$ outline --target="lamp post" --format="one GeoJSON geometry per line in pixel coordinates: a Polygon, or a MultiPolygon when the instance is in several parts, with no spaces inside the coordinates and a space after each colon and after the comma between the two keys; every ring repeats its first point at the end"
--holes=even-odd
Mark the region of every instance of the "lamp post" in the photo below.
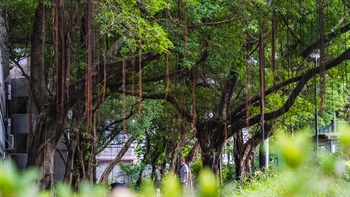
{"type": "MultiPolygon", "coordinates": [[[[314,85],[315,93],[314,97],[315,107],[315,132],[316,146],[315,151],[316,149],[316,154],[318,154],[318,116],[317,99],[317,90],[316,73],[314,76],[314,85]]],[[[318,49],[313,53],[309,56],[314,59],[315,62],[314,67],[314,72],[316,72],[317,64],[318,60],[320,56],[320,50],[318,49]]]]}
{"type": "Polygon", "coordinates": [[[268,170],[268,152],[267,150],[268,146],[266,146],[267,140],[266,142],[265,123],[265,72],[265,62],[264,41],[264,36],[263,32],[264,28],[264,23],[261,19],[260,24],[259,47],[259,58],[260,78],[260,84],[261,104],[260,108],[261,118],[261,142],[259,150],[259,167],[260,167],[265,170],[268,170]]]}

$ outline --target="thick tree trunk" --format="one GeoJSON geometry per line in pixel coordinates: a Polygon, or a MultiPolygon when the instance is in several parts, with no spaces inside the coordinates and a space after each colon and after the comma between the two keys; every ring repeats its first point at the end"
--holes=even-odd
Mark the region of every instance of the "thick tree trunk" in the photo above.
{"type": "Polygon", "coordinates": [[[223,148],[224,144],[222,142],[221,144],[217,144],[211,148],[207,149],[202,149],[202,160],[203,166],[206,166],[211,168],[214,173],[214,174],[218,175],[220,171],[221,155],[223,148]]]}
{"type": "Polygon", "coordinates": [[[31,95],[38,110],[38,115],[36,121],[35,131],[28,141],[28,157],[27,166],[35,166],[40,169],[41,175],[39,182],[39,187],[42,189],[46,189],[51,190],[53,187],[53,161],[55,150],[61,134],[62,123],[58,122],[57,111],[55,104],[55,99],[51,98],[50,94],[47,88],[47,84],[45,78],[44,51],[45,45],[46,29],[50,16],[50,10],[40,1],[35,13],[35,20],[33,26],[31,38],[31,59],[30,83],[31,95]]]}
{"type": "Polygon", "coordinates": [[[235,72],[231,71],[221,91],[221,97],[218,110],[218,118],[205,122],[201,124],[197,125],[198,131],[196,134],[198,140],[202,151],[202,155],[203,165],[211,168],[216,175],[219,175],[221,168],[221,161],[223,149],[227,139],[229,136],[230,130],[228,127],[229,108],[231,101],[234,89],[236,85],[238,78],[235,72]]]}
{"type": "MultiPolygon", "coordinates": [[[[253,160],[254,156],[254,151],[261,141],[260,136],[260,132],[255,133],[250,139],[245,142],[243,139],[243,135],[242,130],[241,130],[237,132],[237,136],[235,137],[234,138],[234,153],[236,169],[236,177],[238,180],[243,178],[248,175],[251,171],[251,161],[253,160]]],[[[270,123],[265,125],[266,135],[267,137],[271,136],[272,132],[271,131],[271,127],[270,123]]]]}
{"type": "Polygon", "coordinates": [[[27,166],[35,166],[39,168],[41,176],[39,180],[39,187],[42,189],[51,190],[53,187],[53,163],[56,146],[58,142],[60,137],[59,126],[55,120],[56,119],[48,117],[38,117],[36,126],[31,143],[29,144],[28,151],[28,157],[27,166]]]}
{"type": "Polygon", "coordinates": [[[242,144],[236,143],[236,139],[235,141],[234,150],[235,163],[236,175],[236,179],[240,180],[250,173],[251,173],[251,162],[254,156],[254,151],[256,147],[255,148],[251,142],[250,142],[246,144],[242,144]],[[242,146],[243,145],[243,149],[238,147],[242,146]]]}
{"type": "Polygon", "coordinates": [[[216,126],[219,124],[217,124],[203,128],[200,133],[198,131],[197,136],[196,136],[200,144],[202,155],[202,160],[203,166],[205,166],[210,167],[215,174],[218,175],[220,171],[220,165],[223,149],[225,142],[225,138],[224,131],[221,126],[216,126]],[[216,129],[220,129],[223,131],[221,132],[217,132],[216,129]]]}

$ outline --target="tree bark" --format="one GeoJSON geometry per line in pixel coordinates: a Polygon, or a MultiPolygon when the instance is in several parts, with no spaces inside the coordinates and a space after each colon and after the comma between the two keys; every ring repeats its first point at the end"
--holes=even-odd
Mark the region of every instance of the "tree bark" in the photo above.
{"type": "Polygon", "coordinates": [[[191,166],[193,162],[196,158],[197,154],[200,149],[200,145],[197,139],[196,141],[192,148],[185,158],[186,165],[187,163],[189,167],[191,166]]]}
{"type": "Polygon", "coordinates": [[[225,142],[225,136],[224,131],[223,124],[219,124],[216,122],[215,124],[209,125],[204,126],[206,127],[201,127],[200,132],[197,132],[197,136],[196,136],[200,144],[202,156],[202,160],[203,166],[206,166],[211,168],[216,175],[218,175],[220,167],[221,157],[223,150],[225,142]]]}
{"type": "Polygon", "coordinates": [[[234,152],[235,157],[235,161],[236,177],[237,180],[240,180],[245,177],[249,174],[251,173],[251,162],[254,157],[254,152],[256,147],[253,147],[250,143],[249,145],[248,143],[243,152],[239,153],[234,152]]]}
{"type": "Polygon", "coordinates": [[[179,155],[179,154],[181,150],[182,145],[185,140],[186,135],[182,134],[178,142],[177,143],[175,148],[173,152],[172,151],[172,156],[169,168],[169,172],[176,172],[177,170],[177,162],[179,158],[178,159],[179,155]]]}
{"type": "Polygon", "coordinates": [[[46,33],[45,33],[51,10],[45,7],[43,3],[39,3],[35,13],[35,19],[32,31],[31,42],[31,57],[30,62],[31,76],[30,78],[31,94],[38,110],[38,115],[36,119],[36,123],[35,130],[32,137],[28,141],[28,157],[27,166],[36,166],[40,169],[41,175],[39,182],[39,188],[50,190],[53,188],[53,160],[57,144],[61,135],[62,122],[57,122],[57,110],[54,104],[56,102],[50,96],[45,78],[44,52],[46,33]]]}
{"type": "Polygon", "coordinates": [[[253,159],[256,146],[254,146],[253,140],[249,140],[245,143],[244,144],[242,131],[237,132],[237,137],[234,138],[234,151],[235,163],[236,175],[236,179],[239,180],[243,178],[251,172],[251,160],[253,159]]]}
{"type": "Polygon", "coordinates": [[[39,186],[41,189],[50,190],[53,188],[53,161],[56,148],[60,135],[57,131],[60,131],[59,126],[55,120],[51,118],[54,115],[49,115],[42,117],[38,117],[37,122],[33,136],[31,145],[29,143],[27,166],[35,166],[39,168],[41,176],[40,175],[39,186]]]}
{"type": "MultiPolygon", "coordinates": [[[[255,152],[257,146],[261,143],[261,129],[259,132],[255,132],[255,133],[248,141],[244,142],[242,130],[241,130],[237,132],[237,136],[234,139],[234,152],[236,168],[236,177],[237,179],[241,179],[247,176],[251,171],[251,161],[253,160],[254,156],[254,150],[255,152]]],[[[272,129],[272,125],[270,124],[265,124],[265,128],[264,129],[266,132],[266,139],[270,137],[273,134],[272,129]]]]}

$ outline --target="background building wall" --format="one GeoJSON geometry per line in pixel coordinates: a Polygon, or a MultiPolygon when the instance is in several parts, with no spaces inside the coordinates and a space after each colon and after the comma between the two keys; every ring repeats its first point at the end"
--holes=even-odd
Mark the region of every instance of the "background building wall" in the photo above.
{"type": "Polygon", "coordinates": [[[8,79],[9,73],[8,52],[7,54],[6,47],[4,44],[4,36],[6,32],[6,31],[2,24],[3,24],[3,20],[0,16],[0,156],[3,158],[7,157],[6,156],[6,150],[11,148],[10,145],[12,144],[8,144],[8,139],[7,141],[8,135],[7,129],[8,125],[7,104],[6,102],[7,98],[7,87],[6,83],[8,79]]]}
{"type": "MultiPolygon", "coordinates": [[[[96,179],[99,180],[103,172],[111,161],[116,157],[124,145],[128,138],[127,134],[120,134],[116,136],[116,137],[108,146],[97,155],[96,159],[97,163],[96,170],[96,179]]],[[[136,143],[132,143],[128,150],[122,158],[120,162],[127,165],[131,165],[138,161],[137,154],[136,156],[135,149],[137,144],[136,143]]],[[[114,167],[108,178],[110,180],[114,180],[112,181],[117,182],[128,183],[128,179],[125,174],[121,169],[119,165],[118,164],[114,166],[114,167]]]]}

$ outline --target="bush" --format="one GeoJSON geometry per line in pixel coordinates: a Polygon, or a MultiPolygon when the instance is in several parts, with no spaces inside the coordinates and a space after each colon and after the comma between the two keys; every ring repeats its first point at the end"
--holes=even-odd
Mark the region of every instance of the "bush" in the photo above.
{"type": "Polygon", "coordinates": [[[226,183],[233,182],[235,179],[235,169],[233,164],[226,164],[222,166],[222,177],[224,185],[226,183]]]}
{"type": "Polygon", "coordinates": [[[196,181],[197,177],[198,178],[200,171],[202,168],[202,162],[201,160],[197,160],[191,165],[190,169],[191,167],[191,171],[192,175],[194,181],[196,181]]]}

